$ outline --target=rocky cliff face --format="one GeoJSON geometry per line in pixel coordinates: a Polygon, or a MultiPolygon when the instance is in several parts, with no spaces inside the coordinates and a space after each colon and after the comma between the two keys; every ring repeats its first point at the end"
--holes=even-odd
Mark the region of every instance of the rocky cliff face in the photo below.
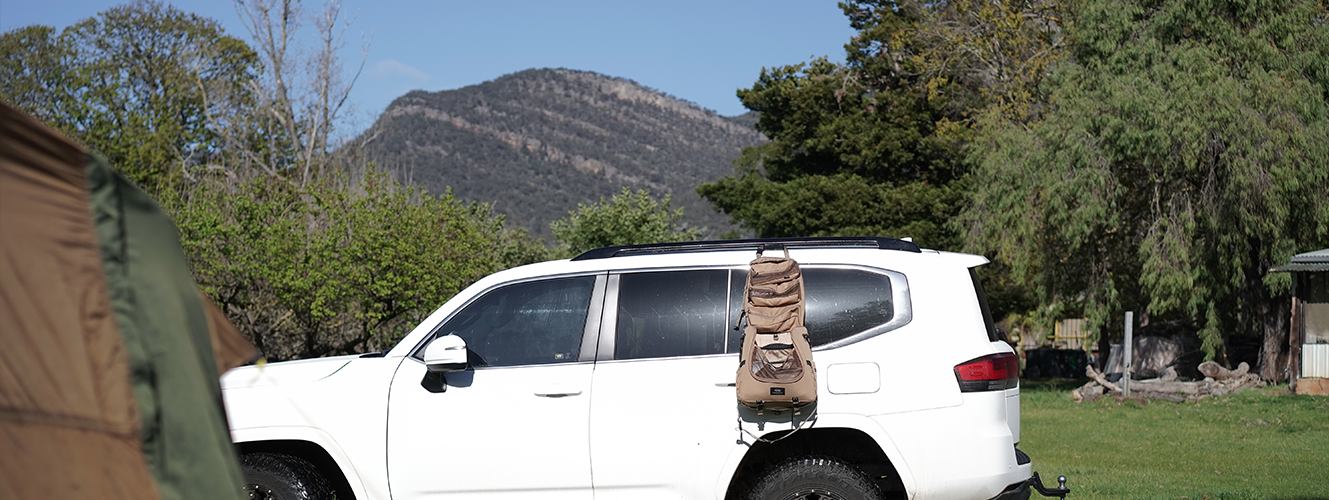
{"type": "Polygon", "coordinates": [[[522,71],[463,89],[437,92],[414,91],[395,100],[368,133],[376,135],[366,148],[366,157],[437,194],[449,188],[461,199],[493,203],[497,211],[507,214],[509,222],[530,228],[534,234],[549,235],[548,222],[564,216],[579,203],[591,203],[611,196],[625,187],[649,189],[655,196],[672,195],[672,206],[684,207],[688,223],[708,228],[711,237],[734,228],[694,193],[695,186],[733,172],[730,163],[744,146],[757,144],[765,139],[748,125],[629,81],[589,72],[555,69],[522,71]]]}

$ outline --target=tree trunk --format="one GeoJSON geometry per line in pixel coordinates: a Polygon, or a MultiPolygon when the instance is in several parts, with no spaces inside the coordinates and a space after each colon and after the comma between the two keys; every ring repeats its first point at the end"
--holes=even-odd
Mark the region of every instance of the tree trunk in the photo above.
{"type": "Polygon", "coordinates": [[[1099,327],[1098,351],[1099,353],[1095,363],[1099,372],[1106,373],[1107,367],[1106,365],[1110,354],[1111,344],[1107,322],[1103,322],[1099,327]]]}
{"type": "Polygon", "coordinates": [[[1287,370],[1289,355],[1289,336],[1290,303],[1286,296],[1270,296],[1266,291],[1256,309],[1259,316],[1258,323],[1263,340],[1258,360],[1258,373],[1263,380],[1272,383],[1276,383],[1288,380],[1287,370]]]}

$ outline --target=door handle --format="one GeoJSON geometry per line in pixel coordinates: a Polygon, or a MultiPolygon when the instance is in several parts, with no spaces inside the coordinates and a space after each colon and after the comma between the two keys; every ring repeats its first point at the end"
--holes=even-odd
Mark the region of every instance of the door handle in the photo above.
{"type": "Polygon", "coordinates": [[[579,389],[571,389],[560,387],[553,387],[536,390],[534,394],[539,397],[545,397],[556,398],[580,395],[583,392],[579,389]]]}

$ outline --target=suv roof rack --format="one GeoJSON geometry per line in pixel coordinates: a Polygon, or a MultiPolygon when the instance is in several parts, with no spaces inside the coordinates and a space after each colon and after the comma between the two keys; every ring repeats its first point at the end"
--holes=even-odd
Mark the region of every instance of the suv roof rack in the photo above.
{"type": "Polygon", "coordinates": [[[861,247],[921,253],[920,248],[913,242],[894,238],[874,237],[807,237],[805,238],[772,238],[698,241],[612,246],[589,250],[571,259],[573,261],[600,259],[621,256],[750,249],[853,247],[861,247]]]}

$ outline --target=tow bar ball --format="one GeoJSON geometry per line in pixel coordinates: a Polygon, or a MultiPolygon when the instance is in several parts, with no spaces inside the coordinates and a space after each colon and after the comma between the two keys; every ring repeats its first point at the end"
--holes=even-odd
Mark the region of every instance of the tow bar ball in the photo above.
{"type": "Polygon", "coordinates": [[[1066,486],[1067,478],[1063,475],[1058,476],[1058,486],[1055,488],[1049,488],[1043,485],[1039,474],[1035,472],[1032,478],[1033,480],[1032,485],[1040,494],[1046,497],[1056,497],[1064,499],[1070,491],[1066,486]]]}

